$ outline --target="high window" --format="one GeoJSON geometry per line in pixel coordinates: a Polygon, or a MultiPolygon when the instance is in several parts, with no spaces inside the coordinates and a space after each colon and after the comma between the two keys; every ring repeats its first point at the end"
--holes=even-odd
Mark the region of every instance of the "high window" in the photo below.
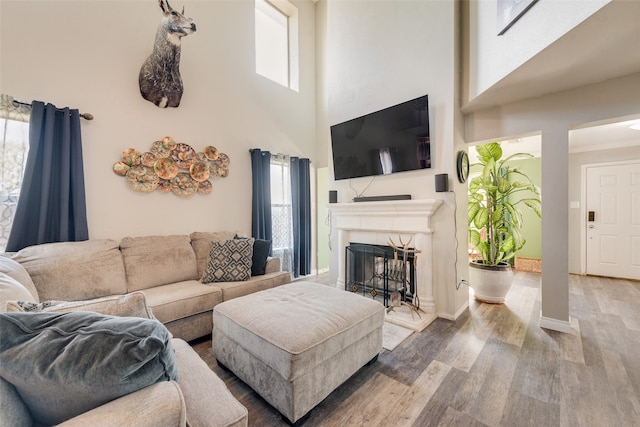
{"type": "Polygon", "coordinates": [[[286,0],[255,0],[255,51],[256,73],[293,90],[298,90],[298,17],[297,8],[286,0]]]}

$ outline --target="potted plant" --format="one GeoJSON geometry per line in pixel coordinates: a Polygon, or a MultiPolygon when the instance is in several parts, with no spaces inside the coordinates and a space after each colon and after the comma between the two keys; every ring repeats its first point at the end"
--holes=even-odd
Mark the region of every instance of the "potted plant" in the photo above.
{"type": "Polygon", "coordinates": [[[470,180],[469,187],[468,216],[469,242],[477,252],[477,258],[470,261],[470,285],[474,290],[474,297],[481,301],[493,303],[502,303],[511,286],[512,278],[511,263],[517,251],[523,247],[526,241],[522,234],[523,221],[521,207],[530,208],[541,218],[540,190],[524,172],[508,164],[510,160],[533,158],[532,154],[518,153],[502,159],[503,152],[500,143],[495,142],[476,147],[480,162],[471,167],[482,167],[481,174],[470,180]],[[524,192],[524,196],[516,199],[513,196],[524,192]]]}

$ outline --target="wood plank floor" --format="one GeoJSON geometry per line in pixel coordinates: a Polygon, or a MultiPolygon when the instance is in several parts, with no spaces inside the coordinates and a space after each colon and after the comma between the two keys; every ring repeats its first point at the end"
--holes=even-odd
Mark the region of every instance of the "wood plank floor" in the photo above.
{"type": "MultiPolygon", "coordinates": [[[[304,426],[620,426],[640,426],[640,282],[596,277],[570,276],[570,311],[572,332],[565,334],[539,328],[540,305],[539,274],[516,272],[514,285],[504,305],[491,305],[471,301],[469,309],[456,322],[438,319],[422,332],[413,334],[392,352],[383,350],[376,363],[363,368],[312,410],[304,426]]],[[[274,409],[231,373],[218,366],[213,355],[211,340],[205,338],[191,343],[198,353],[225,382],[235,397],[248,408],[250,426],[284,426],[288,425],[274,409]]]]}

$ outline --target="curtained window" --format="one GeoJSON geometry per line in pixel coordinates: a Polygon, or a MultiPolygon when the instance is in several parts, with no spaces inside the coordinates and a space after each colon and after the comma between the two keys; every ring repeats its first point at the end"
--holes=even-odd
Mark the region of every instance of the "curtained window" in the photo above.
{"type": "Polygon", "coordinates": [[[29,149],[29,127],[30,107],[17,103],[10,95],[0,94],[0,252],[4,252],[6,247],[16,210],[29,149]]]}
{"type": "Polygon", "coordinates": [[[25,247],[43,243],[88,240],[88,237],[80,123],[80,115],[77,109],[61,108],[38,101],[33,101],[30,106],[31,111],[29,123],[29,150],[14,219],[5,249],[9,251],[18,251],[25,247]]]}
{"type": "Polygon", "coordinates": [[[280,154],[273,155],[267,151],[263,152],[255,148],[252,152],[252,172],[253,192],[252,231],[255,238],[268,239],[272,241],[272,255],[281,258],[282,270],[291,272],[294,277],[310,274],[311,270],[311,224],[310,199],[309,160],[280,154]]]}
{"type": "Polygon", "coordinates": [[[271,194],[272,237],[272,250],[273,256],[280,258],[283,270],[292,272],[294,244],[293,243],[293,222],[290,165],[290,157],[280,154],[271,156],[270,168],[271,184],[270,188],[271,194]]]}

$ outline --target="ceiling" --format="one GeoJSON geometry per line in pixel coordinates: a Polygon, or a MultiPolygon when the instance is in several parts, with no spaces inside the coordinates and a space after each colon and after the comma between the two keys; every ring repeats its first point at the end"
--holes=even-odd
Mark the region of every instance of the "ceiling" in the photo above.
{"type": "MultiPolygon", "coordinates": [[[[462,108],[465,113],[558,92],[640,72],[640,1],[614,0],[557,41],[462,108]],[[590,48],[576,49],[577,44],[590,48]]],[[[630,124],[640,122],[640,108],[636,116],[619,118],[608,123],[589,124],[571,131],[569,139],[569,152],[575,152],[640,145],[640,131],[628,129],[630,124]]],[[[505,151],[512,145],[516,151],[540,154],[540,140],[538,136],[519,138],[520,144],[502,144],[505,151]]]]}

